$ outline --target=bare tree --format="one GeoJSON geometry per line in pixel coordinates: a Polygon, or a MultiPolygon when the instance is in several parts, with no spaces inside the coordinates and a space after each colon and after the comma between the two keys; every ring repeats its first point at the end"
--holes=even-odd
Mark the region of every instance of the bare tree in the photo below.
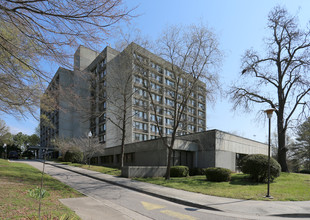
{"type": "Polygon", "coordinates": [[[97,138],[89,137],[82,137],[80,138],[76,138],[72,139],[72,145],[77,147],[83,154],[83,158],[84,162],[90,166],[91,162],[91,160],[93,157],[95,155],[103,152],[103,145],[99,143],[98,139],[97,138]]]}
{"type": "Polygon", "coordinates": [[[233,86],[229,92],[235,104],[235,108],[241,106],[248,110],[255,104],[259,104],[267,105],[271,108],[276,108],[278,141],[278,161],[280,164],[283,172],[288,172],[287,164],[286,133],[293,118],[304,116],[309,109],[309,101],[310,83],[308,75],[310,64],[310,29],[303,30],[298,28],[297,18],[290,16],[287,10],[278,6],[273,9],[269,14],[268,19],[268,26],[271,36],[266,42],[266,55],[262,56],[257,52],[253,50],[247,50],[242,59],[242,73],[238,83],[233,86]]]}
{"type": "Polygon", "coordinates": [[[104,42],[108,37],[115,27],[115,24],[123,20],[130,19],[132,10],[125,7],[121,0],[104,0],[92,1],[70,0],[58,1],[54,0],[26,1],[17,1],[5,0],[0,2],[0,61],[0,84],[1,88],[0,95],[0,111],[17,116],[21,115],[25,117],[25,112],[34,113],[35,108],[38,104],[40,92],[44,89],[44,82],[49,81],[50,78],[48,73],[44,71],[43,63],[57,63],[65,67],[69,67],[68,61],[70,60],[72,52],[70,48],[83,44],[89,47],[95,44],[104,42]]]}
{"type": "MultiPolygon", "coordinates": [[[[189,111],[189,103],[194,94],[194,91],[200,90],[203,94],[200,98],[201,102],[205,102],[206,95],[211,99],[218,86],[217,68],[221,63],[222,55],[219,49],[218,42],[213,32],[203,25],[198,26],[194,25],[186,27],[176,26],[169,27],[165,30],[156,43],[158,50],[156,53],[166,61],[166,82],[167,86],[164,88],[159,88],[155,82],[140,80],[144,87],[150,101],[150,111],[154,113],[157,132],[159,136],[162,140],[168,151],[167,168],[165,178],[170,180],[170,170],[175,141],[178,135],[184,134],[187,129],[186,118],[187,111],[189,111]],[[171,127],[165,131],[162,128],[162,122],[163,118],[160,116],[163,112],[162,105],[163,102],[168,106],[165,110],[170,119],[168,123],[171,127]],[[163,100],[156,93],[162,94],[164,91],[166,99],[163,100]],[[206,89],[202,82],[206,82],[207,87],[206,89]]],[[[142,56],[136,55],[136,62],[138,65],[137,70],[141,75],[145,74],[144,66],[146,65],[142,56]]],[[[150,65],[158,71],[163,72],[164,70],[158,65],[151,63],[150,65]]],[[[154,80],[162,81],[164,79],[153,76],[154,80]]]]}
{"type": "Polygon", "coordinates": [[[64,156],[67,151],[78,151],[83,153],[83,160],[86,164],[90,165],[91,160],[95,154],[102,153],[104,149],[103,148],[102,144],[100,144],[97,138],[89,137],[81,137],[79,138],[57,138],[53,141],[53,145],[54,145],[59,149],[60,153],[64,156]]]}

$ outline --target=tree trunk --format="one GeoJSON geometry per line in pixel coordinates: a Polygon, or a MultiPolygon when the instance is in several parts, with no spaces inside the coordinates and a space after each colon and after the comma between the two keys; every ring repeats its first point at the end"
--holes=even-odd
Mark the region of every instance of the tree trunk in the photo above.
{"type": "Polygon", "coordinates": [[[167,160],[168,158],[167,164],[167,168],[165,178],[165,180],[170,180],[170,173],[171,163],[173,151],[174,150],[170,147],[168,147],[168,156],[167,160]]]}
{"type": "Polygon", "coordinates": [[[283,125],[283,112],[280,108],[279,110],[278,119],[278,123],[277,127],[278,131],[278,161],[281,166],[281,171],[284,172],[289,172],[287,164],[287,154],[285,139],[286,141],[286,130],[283,125]]]}
{"type": "Polygon", "coordinates": [[[124,165],[124,149],[125,145],[126,131],[126,125],[127,109],[127,102],[126,98],[127,98],[125,94],[126,94],[124,91],[123,101],[124,100],[123,118],[122,121],[122,132],[121,149],[121,154],[120,169],[122,169],[124,165]]]}

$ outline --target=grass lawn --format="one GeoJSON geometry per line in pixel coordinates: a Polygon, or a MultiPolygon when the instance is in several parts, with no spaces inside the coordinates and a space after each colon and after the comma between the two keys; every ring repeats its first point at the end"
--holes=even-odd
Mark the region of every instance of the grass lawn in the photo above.
{"type": "MultiPolygon", "coordinates": [[[[181,178],[171,178],[171,180],[167,181],[162,178],[135,178],[135,180],[151,183],[173,188],[210,195],[240,199],[263,200],[268,200],[264,198],[267,191],[267,184],[259,184],[251,182],[247,179],[248,176],[244,174],[232,174],[232,178],[230,182],[219,182],[221,183],[206,181],[206,176],[197,176],[181,178]]],[[[270,193],[274,198],[275,201],[306,201],[310,200],[310,175],[305,174],[287,173],[282,173],[270,186],[270,193]]]]}
{"type": "Polygon", "coordinates": [[[102,173],[111,175],[116,176],[120,176],[121,174],[121,170],[117,168],[113,168],[100,166],[90,165],[90,166],[88,165],[76,163],[66,162],[59,162],[59,163],[68,165],[90,170],[95,171],[102,173]]]}
{"type": "MultiPolygon", "coordinates": [[[[0,219],[38,219],[38,210],[39,204],[38,200],[29,196],[28,190],[30,190],[40,186],[41,180],[41,172],[27,164],[10,162],[6,160],[0,159],[0,219]]],[[[70,215],[70,219],[80,219],[75,213],[61,203],[58,199],[65,198],[79,197],[84,196],[68,186],[49,176],[44,173],[44,189],[50,194],[41,200],[41,219],[58,219],[65,214],[70,215]]]]}

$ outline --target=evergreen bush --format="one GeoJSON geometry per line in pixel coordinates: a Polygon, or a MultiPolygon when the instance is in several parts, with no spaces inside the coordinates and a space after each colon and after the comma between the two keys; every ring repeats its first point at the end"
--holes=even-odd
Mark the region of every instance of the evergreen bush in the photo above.
{"type": "Polygon", "coordinates": [[[76,150],[72,151],[73,150],[68,150],[65,154],[63,158],[64,161],[66,162],[77,163],[81,163],[83,160],[83,156],[82,152],[76,150]]]}
{"type": "Polygon", "coordinates": [[[172,166],[170,169],[170,177],[187,177],[189,174],[189,168],[186,166],[172,166]]]}
{"type": "Polygon", "coordinates": [[[205,169],[205,171],[206,177],[208,181],[217,182],[226,182],[230,181],[231,177],[231,170],[225,168],[215,167],[211,167],[213,168],[209,168],[205,169]]]}
{"type": "MultiPolygon", "coordinates": [[[[251,154],[253,155],[248,155],[243,158],[241,162],[241,171],[246,174],[249,174],[252,180],[256,182],[267,182],[268,180],[268,156],[260,154],[251,154]]],[[[280,164],[274,159],[270,157],[270,181],[272,181],[279,176],[280,176],[281,168],[280,164]]]]}

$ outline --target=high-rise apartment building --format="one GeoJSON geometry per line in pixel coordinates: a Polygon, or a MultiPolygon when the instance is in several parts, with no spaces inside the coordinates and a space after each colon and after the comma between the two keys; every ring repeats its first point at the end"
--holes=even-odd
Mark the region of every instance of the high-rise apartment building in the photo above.
{"type": "Polygon", "coordinates": [[[166,136],[171,135],[175,123],[179,122],[177,133],[179,135],[203,131],[206,129],[206,85],[201,81],[197,80],[189,74],[182,71],[173,65],[136,44],[132,43],[121,52],[107,47],[100,53],[81,46],[74,55],[74,70],[59,69],[46,90],[46,94],[53,94],[56,108],[49,110],[42,107],[40,112],[48,119],[51,126],[41,120],[41,147],[51,145],[51,139],[58,137],[64,137],[68,138],[86,136],[89,131],[106,147],[110,147],[120,145],[121,130],[119,128],[123,122],[123,115],[126,119],[126,143],[155,139],[159,137],[159,132],[166,136]],[[174,110],[180,108],[185,107],[183,111],[174,110]],[[176,122],[175,115],[180,118],[176,122]]]}

